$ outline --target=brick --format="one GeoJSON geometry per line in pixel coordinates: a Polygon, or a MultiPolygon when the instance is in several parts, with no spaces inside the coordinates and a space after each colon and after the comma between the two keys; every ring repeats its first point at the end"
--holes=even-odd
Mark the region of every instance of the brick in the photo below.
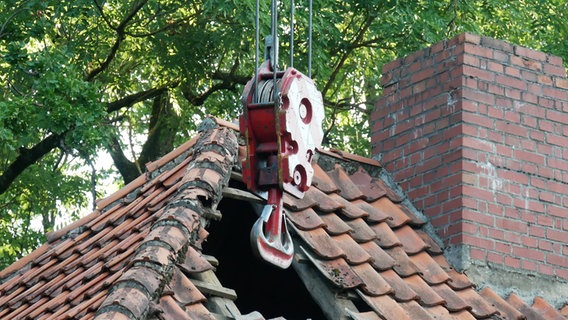
{"type": "Polygon", "coordinates": [[[526,81],[519,78],[517,78],[505,75],[499,75],[499,74],[495,76],[495,81],[500,84],[521,90],[525,90],[527,89],[527,85],[526,81]]]}
{"type": "Polygon", "coordinates": [[[544,264],[539,264],[538,267],[538,272],[545,275],[554,275],[555,269],[554,267],[544,264]]]}
{"type": "Polygon", "coordinates": [[[566,69],[562,66],[553,65],[549,64],[544,64],[544,66],[543,70],[545,74],[547,74],[564,78],[566,77],[566,69]]]}
{"type": "Polygon", "coordinates": [[[556,78],[554,80],[554,85],[559,88],[564,89],[568,89],[568,79],[556,78]]]}
{"type": "MultiPolygon", "coordinates": [[[[568,114],[563,112],[555,111],[556,110],[547,109],[546,112],[546,118],[551,121],[563,123],[563,124],[568,125],[568,114]]],[[[568,91],[567,94],[568,96],[568,91]]]]}
{"type": "Polygon", "coordinates": [[[566,90],[564,90],[552,87],[543,87],[542,89],[543,95],[549,97],[553,99],[563,100],[567,100],[568,98],[568,94],[566,90]]]}
{"type": "Polygon", "coordinates": [[[548,239],[561,242],[562,243],[568,243],[568,232],[559,230],[552,229],[548,229],[550,230],[547,230],[547,239],[548,239]]]}
{"type": "Polygon", "coordinates": [[[470,249],[470,257],[473,259],[478,260],[485,261],[487,256],[487,251],[479,248],[474,248],[474,247],[470,249]]]}
{"type": "Polygon", "coordinates": [[[516,269],[520,268],[520,263],[521,263],[519,258],[508,256],[507,255],[504,259],[504,263],[507,267],[516,268],[516,269]]]}
{"type": "Polygon", "coordinates": [[[566,256],[562,256],[548,253],[550,254],[547,255],[547,259],[546,259],[549,264],[560,266],[566,268],[568,268],[568,257],[566,256]]]}
{"type": "Polygon", "coordinates": [[[510,254],[512,253],[512,249],[510,244],[507,243],[497,242],[495,244],[495,250],[498,252],[506,254],[510,254]]]}
{"type": "Polygon", "coordinates": [[[521,268],[525,270],[534,271],[538,270],[537,269],[537,265],[534,261],[522,260],[521,261],[521,268]]]}
{"type": "Polygon", "coordinates": [[[513,51],[515,55],[539,61],[547,61],[547,57],[545,53],[524,47],[516,45],[514,45],[513,50],[513,51]]]}
{"type": "Polygon", "coordinates": [[[487,255],[487,261],[490,262],[498,264],[503,264],[503,255],[492,252],[488,252],[487,255]]]}
{"type": "Polygon", "coordinates": [[[545,260],[545,256],[544,252],[535,249],[519,247],[514,246],[512,249],[513,253],[514,256],[519,257],[530,259],[530,260],[543,261],[545,260]]]}

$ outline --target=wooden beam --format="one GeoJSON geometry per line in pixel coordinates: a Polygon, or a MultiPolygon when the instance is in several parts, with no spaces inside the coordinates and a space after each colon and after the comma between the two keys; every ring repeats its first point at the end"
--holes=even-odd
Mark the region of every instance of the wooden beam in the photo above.
{"type": "Polygon", "coordinates": [[[250,192],[241,190],[236,188],[229,187],[225,187],[222,193],[223,197],[254,203],[263,203],[266,201],[265,200],[250,192]]]}

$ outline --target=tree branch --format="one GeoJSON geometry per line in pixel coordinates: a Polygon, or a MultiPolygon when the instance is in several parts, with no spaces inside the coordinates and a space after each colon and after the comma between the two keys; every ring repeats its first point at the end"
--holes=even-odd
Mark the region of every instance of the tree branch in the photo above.
{"type": "Polygon", "coordinates": [[[45,138],[30,149],[24,148],[20,148],[19,155],[7,168],[0,177],[0,194],[4,193],[18,176],[27,168],[38,161],[44,156],[58,146],[60,142],[65,136],[67,132],[59,134],[54,133],[45,138]]]}
{"type": "MultiPolygon", "coordinates": [[[[122,42],[126,37],[125,30],[128,24],[135,16],[142,7],[146,4],[147,0],[136,2],[127,15],[116,28],[115,30],[117,34],[116,40],[106,58],[98,67],[90,71],[86,77],[86,81],[92,81],[98,74],[107,69],[107,68],[118,52],[120,46],[122,42]]],[[[102,7],[98,10],[102,13],[102,7]]]]}
{"type": "Polygon", "coordinates": [[[108,113],[114,112],[126,107],[129,107],[136,103],[151,99],[177,86],[178,82],[174,83],[166,86],[154,88],[129,95],[113,102],[107,103],[106,109],[108,113]]]}

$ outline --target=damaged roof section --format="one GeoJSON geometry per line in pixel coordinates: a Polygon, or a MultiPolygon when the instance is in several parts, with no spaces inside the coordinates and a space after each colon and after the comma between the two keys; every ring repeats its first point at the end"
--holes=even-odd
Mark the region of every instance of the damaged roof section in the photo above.
{"type": "MultiPolygon", "coordinates": [[[[101,319],[205,319],[230,318],[263,319],[259,312],[243,316],[234,301],[240,293],[225,287],[215,274],[216,258],[203,255],[201,246],[207,237],[206,223],[230,212],[217,212],[217,206],[222,196],[253,202],[263,201],[246,190],[227,189],[229,177],[239,181],[238,161],[243,155],[243,148],[238,146],[236,128],[233,124],[216,119],[214,125],[161,159],[147,165],[148,172],[109,197],[100,201],[95,212],[48,236],[47,243],[0,273],[0,319],[64,319],[68,318],[101,319]]],[[[425,229],[427,222],[394,186],[378,177],[386,175],[379,162],[339,151],[320,150],[312,185],[302,200],[286,194],[284,204],[296,249],[292,266],[329,319],[562,319],[568,315],[568,305],[558,310],[540,298],[527,304],[514,293],[502,298],[488,287],[479,291],[467,277],[451,268],[443,255],[443,250],[425,229]]]]}

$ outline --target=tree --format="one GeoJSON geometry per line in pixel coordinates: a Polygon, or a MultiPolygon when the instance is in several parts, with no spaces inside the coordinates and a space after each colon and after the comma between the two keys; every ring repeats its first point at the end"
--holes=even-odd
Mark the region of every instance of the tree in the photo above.
{"type": "MultiPolygon", "coordinates": [[[[144,163],[156,159],[193,135],[196,125],[207,113],[233,120],[240,112],[239,96],[254,71],[254,1],[186,0],[6,0],[0,3],[0,170],[0,267],[28,253],[44,240],[43,234],[55,228],[56,220],[62,218],[61,208],[67,208],[66,216],[77,217],[79,208],[87,206],[89,192],[101,195],[96,182],[110,172],[119,172],[124,182],[133,180],[144,171],[144,163]],[[96,157],[103,149],[112,156],[114,167],[94,170],[96,157]]],[[[324,97],[327,114],[325,144],[368,156],[368,115],[380,92],[379,81],[382,65],[398,57],[465,31],[491,36],[558,55],[568,62],[568,43],[559,40],[568,37],[567,3],[560,0],[524,0],[513,4],[504,0],[438,1],[314,0],[313,76],[324,97]]],[[[296,1],[295,67],[306,72],[307,58],[307,3],[296,1]]],[[[288,17],[281,14],[281,65],[285,67],[289,44],[285,33],[288,17]]],[[[269,32],[269,1],[261,1],[261,35],[269,32]]],[[[290,10],[288,1],[280,1],[281,13],[290,10]]]]}

